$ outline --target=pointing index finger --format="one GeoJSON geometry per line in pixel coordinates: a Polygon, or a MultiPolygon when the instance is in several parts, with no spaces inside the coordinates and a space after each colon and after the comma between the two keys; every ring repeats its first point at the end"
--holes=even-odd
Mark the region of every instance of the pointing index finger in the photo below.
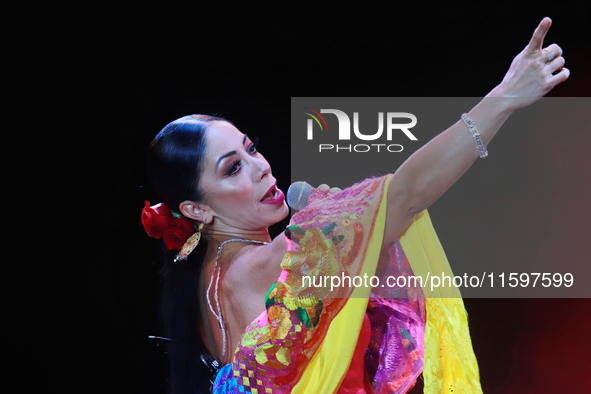
{"type": "Polygon", "coordinates": [[[540,23],[534,32],[532,37],[527,47],[528,51],[533,53],[541,50],[543,43],[545,37],[552,23],[551,18],[545,17],[540,23]]]}

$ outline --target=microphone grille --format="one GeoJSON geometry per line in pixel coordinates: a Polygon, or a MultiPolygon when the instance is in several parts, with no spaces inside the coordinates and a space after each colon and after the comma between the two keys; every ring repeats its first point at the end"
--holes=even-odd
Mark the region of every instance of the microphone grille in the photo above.
{"type": "Polygon", "coordinates": [[[295,210],[298,211],[306,207],[309,198],[312,190],[312,186],[307,183],[302,181],[298,181],[293,183],[288,189],[286,198],[289,206],[295,210]]]}

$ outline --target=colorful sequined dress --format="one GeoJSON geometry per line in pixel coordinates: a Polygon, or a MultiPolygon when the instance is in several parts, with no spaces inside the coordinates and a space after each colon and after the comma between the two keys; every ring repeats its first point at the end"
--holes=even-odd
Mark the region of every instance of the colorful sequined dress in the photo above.
{"type": "Polygon", "coordinates": [[[386,212],[387,191],[391,176],[368,179],[330,196],[313,189],[307,208],[294,215],[285,233],[288,249],[281,264],[282,274],[266,296],[266,310],[245,330],[231,364],[224,366],[217,375],[213,388],[214,394],[237,393],[261,394],[266,393],[404,393],[411,389],[422,371],[425,393],[481,393],[479,374],[468,331],[466,313],[459,292],[453,289],[443,291],[422,286],[411,277],[424,277],[435,272],[452,275],[446,257],[434,231],[427,210],[420,213],[392,244],[382,249],[386,212]],[[385,283],[387,277],[399,279],[385,283]]]}

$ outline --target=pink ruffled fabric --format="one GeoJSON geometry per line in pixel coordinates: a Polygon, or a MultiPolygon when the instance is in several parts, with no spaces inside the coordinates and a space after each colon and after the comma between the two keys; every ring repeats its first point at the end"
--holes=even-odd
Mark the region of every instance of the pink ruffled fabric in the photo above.
{"type": "MultiPolygon", "coordinates": [[[[293,304],[310,298],[310,293],[301,298],[291,298],[291,291],[297,289],[296,275],[288,278],[286,274],[314,272],[324,275],[344,272],[351,277],[357,274],[369,241],[384,189],[385,177],[363,181],[330,198],[314,189],[306,209],[293,216],[286,235],[292,257],[284,259],[284,271],[275,286],[270,290],[265,311],[247,328],[236,351],[232,367],[221,369],[214,385],[214,393],[221,394],[238,392],[289,393],[324,337],[332,320],[346,301],[347,289],[341,288],[321,297],[312,293],[315,305],[293,304]],[[318,256],[318,260],[311,262],[309,256],[318,256]]],[[[405,393],[412,387],[423,368],[424,352],[425,306],[421,287],[377,287],[368,304],[365,326],[369,323],[370,332],[363,331],[359,338],[351,338],[363,351],[357,351],[341,387],[341,393],[348,393],[348,389],[377,393],[405,393]],[[360,365],[363,370],[363,377],[360,381],[360,365]]],[[[380,256],[376,276],[412,276],[413,272],[400,244],[396,241],[380,256]]]]}

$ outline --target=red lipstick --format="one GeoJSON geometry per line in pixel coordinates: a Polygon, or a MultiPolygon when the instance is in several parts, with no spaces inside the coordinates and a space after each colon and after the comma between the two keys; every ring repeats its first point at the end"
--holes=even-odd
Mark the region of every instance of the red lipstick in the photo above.
{"type": "Polygon", "coordinates": [[[284,202],[285,197],[283,192],[276,187],[276,181],[275,184],[270,188],[261,201],[261,203],[266,204],[276,205],[281,204],[284,202]]]}

